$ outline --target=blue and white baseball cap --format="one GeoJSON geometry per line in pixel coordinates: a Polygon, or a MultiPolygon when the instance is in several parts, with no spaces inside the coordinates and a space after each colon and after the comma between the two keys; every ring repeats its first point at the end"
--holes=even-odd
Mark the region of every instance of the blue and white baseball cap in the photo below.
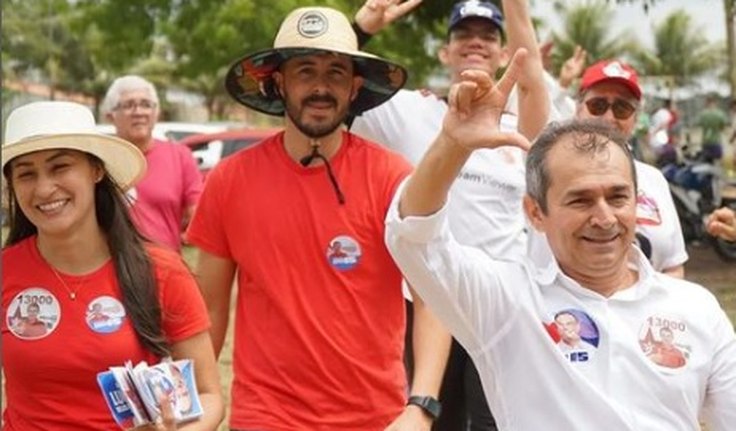
{"type": "Polygon", "coordinates": [[[468,0],[456,3],[453,8],[449,21],[448,32],[452,31],[460,22],[468,18],[484,18],[492,22],[499,30],[503,31],[503,16],[498,7],[489,1],[473,0],[468,0]]]}

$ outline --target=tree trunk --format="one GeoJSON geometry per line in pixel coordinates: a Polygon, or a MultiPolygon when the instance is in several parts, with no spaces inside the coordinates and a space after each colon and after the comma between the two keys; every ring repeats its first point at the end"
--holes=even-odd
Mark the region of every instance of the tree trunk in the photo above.
{"type": "Polygon", "coordinates": [[[726,31],[727,52],[728,70],[727,74],[730,87],[732,100],[736,100],[736,0],[723,0],[725,9],[726,31]]]}

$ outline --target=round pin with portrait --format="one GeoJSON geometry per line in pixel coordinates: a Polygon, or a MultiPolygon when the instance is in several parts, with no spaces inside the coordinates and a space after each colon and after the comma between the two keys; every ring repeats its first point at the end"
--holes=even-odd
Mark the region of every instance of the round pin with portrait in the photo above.
{"type": "Polygon", "coordinates": [[[86,312],[85,320],[90,329],[96,333],[107,334],[118,331],[122,325],[126,315],[124,307],[118,299],[110,296],[100,296],[89,302],[86,312]]]}
{"type": "Polygon", "coordinates": [[[353,268],[358,264],[362,254],[360,246],[356,240],[349,236],[345,235],[341,235],[336,237],[330,241],[326,253],[328,261],[333,267],[341,271],[349,270],[353,268]]]}
{"type": "Polygon", "coordinates": [[[25,289],[16,295],[6,310],[6,323],[9,330],[15,337],[25,340],[36,340],[44,338],[54,332],[60,322],[61,312],[58,299],[48,290],[40,287],[33,287],[25,289]]]}

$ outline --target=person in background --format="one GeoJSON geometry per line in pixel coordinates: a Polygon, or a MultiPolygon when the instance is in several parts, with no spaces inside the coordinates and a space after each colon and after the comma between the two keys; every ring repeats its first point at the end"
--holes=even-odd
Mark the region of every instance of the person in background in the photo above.
{"type": "MultiPolygon", "coordinates": [[[[713,294],[704,287],[654,271],[633,242],[636,225],[636,173],[626,137],[599,119],[574,120],[549,126],[532,145],[521,135],[500,131],[500,117],[513,84],[524,65],[521,50],[496,86],[485,71],[464,71],[463,80],[452,87],[442,130],[411,176],[401,185],[387,215],[386,243],[406,278],[454,336],[466,346],[478,368],[499,428],[518,431],[611,429],[628,430],[698,429],[701,417],[709,431],[728,431],[736,421],[736,336],[733,325],[713,294]],[[529,260],[511,261],[494,258],[458,242],[449,227],[449,189],[473,151],[483,148],[494,148],[505,145],[530,148],[526,161],[527,194],[524,199],[525,214],[535,230],[546,232],[554,258],[543,267],[529,260]],[[595,355],[566,355],[557,345],[554,315],[563,310],[574,310],[589,323],[586,337],[595,355]],[[677,369],[659,365],[647,356],[646,347],[663,326],[677,331],[676,344],[691,353],[677,369]],[[550,406],[531,410],[529,406],[550,406]]],[[[487,224],[474,227],[479,231],[493,228],[487,224]]]]}
{"type": "Polygon", "coordinates": [[[637,118],[631,141],[632,152],[636,160],[644,162],[652,159],[647,142],[649,134],[650,124],[651,119],[649,113],[647,112],[644,99],[642,99],[637,114],[637,118]]]}
{"type": "Polygon", "coordinates": [[[413,339],[416,364],[410,393],[402,359],[406,321],[400,273],[385,247],[383,220],[398,183],[410,172],[410,165],[397,154],[344,130],[345,118],[382,104],[404,85],[407,72],[398,65],[358,50],[356,37],[348,19],[337,10],[322,6],[294,9],[282,22],[272,48],[251,54],[237,61],[226,75],[226,88],[236,101],[258,111],[283,118],[285,130],[220,162],[211,172],[187,235],[200,250],[196,271],[213,322],[212,335],[216,353],[220,353],[228,326],[231,296],[236,273],[238,289],[235,310],[234,367],[230,427],[236,430],[428,430],[440,409],[431,402],[438,394],[448,350],[435,336],[441,326],[419,301],[415,302],[413,339]]]}
{"type": "MultiPolygon", "coordinates": [[[[502,0],[503,13],[491,1],[457,1],[451,9],[445,41],[437,55],[453,83],[458,82],[464,70],[479,69],[494,75],[507,61],[509,53],[523,47],[528,51],[527,67],[519,78],[517,104],[512,110],[522,113],[519,117],[508,111],[503,118],[504,127],[509,130],[517,130],[532,139],[547,122],[550,110],[550,98],[545,86],[541,57],[529,11],[528,0],[502,0]]],[[[490,255],[514,259],[525,255],[526,235],[522,207],[524,188],[524,152],[514,147],[477,151],[460,174],[459,180],[453,187],[451,227],[461,242],[478,247],[490,255]],[[479,231],[476,226],[490,224],[498,228],[479,231]]],[[[448,110],[446,97],[422,90],[402,90],[387,102],[356,117],[351,126],[352,132],[373,140],[403,155],[414,165],[419,161],[441,128],[442,118],[448,110]]],[[[434,431],[455,431],[470,426],[472,430],[492,430],[496,428],[475,368],[461,345],[454,341],[442,388],[443,413],[433,427],[434,431]]],[[[355,16],[356,30],[364,40],[382,30],[397,14],[389,13],[402,2],[389,0],[383,2],[368,0],[355,16]]]]}
{"type": "Polygon", "coordinates": [[[182,244],[182,235],[191,217],[202,190],[202,179],[191,152],[186,146],[174,145],[153,138],[153,129],[160,116],[160,105],[155,86],[140,76],[128,75],[115,79],[107,92],[102,104],[102,110],[105,116],[115,127],[117,136],[134,144],[142,151],[146,158],[148,169],[144,177],[128,194],[132,201],[131,214],[138,229],[148,238],[179,252],[182,244]]]}
{"type": "MultiPolygon", "coordinates": [[[[7,185],[9,208],[9,229],[2,253],[2,308],[7,319],[2,320],[2,360],[8,406],[3,413],[3,431],[30,430],[93,431],[118,429],[96,380],[97,373],[127,361],[157,363],[164,357],[192,359],[196,364],[196,381],[205,414],[200,419],[179,427],[183,430],[215,430],[224,416],[217,366],[208,331],[209,323],[204,302],[192,276],[179,255],[170,250],[147,243],[135,229],[129,215],[124,192],[143,176],[147,165],[142,154],[134,145],[121,139],[96,132],[93,114],[85,106],[68,102],[36,102],[16,108],[7,119],[1,164],[7,185]],[[30,334],[18,330],[11,323],[28,304],[35,305],[37,317],[47,324],[44,331],[30,334]],[[88,318],[90,309],[114,310],[117,317],[100,326],[88,318]]],[[[163,423],[139,430],[176,430],[172,411],[166,408],[163,423]]],[[[158,400],[166,407],[170,404],[163,399],[158,400]]]]}
{"type": "MultiPolygon", "coordinates": [[[[679,219],[665,178],[658,169],[637,160],[635,164],[638,189],[636,202],[637,206],[637,218],[636,241],[640,248],[649,259],[654,269],[680,278],[684,277],[684,264],[688,259],[679,219]]],[[[627,64],[616,60],[603,60],[591,66],[584,71],[580,88],[576,117],[581,119],[590,118],[600,118],[616,128],[630,140],[637,122],[637,114],[642,98],[642,91],[639,85],[637,71],[627,64]]]]}
{"type": "Polygon", "coordinates": [[[719,161],[723,156],[722,134],[728,125],[729,121],[727,116],[718,106],[718,101],[715,95],[707,96],[705,109],[699,114],[696,123],[702,130],[701,146],[702,154],[710,163],[719,161]]]}
{"type": "Polygon", "coordinates": [[[717,210],[710,214],[707,221],[707,226],[708,232],[712,235],[717,236],[728,241],[736,241],[736,212],[730,208],[724,207],[717,210]]]}
{"type": "MultiPolygon", "coordinates": [[[[576,79],[580,77],[585,67],[587,53],[581,46],[577,45],[574,49],[573,54],[562,64],[557,79],[552,74],[552,50],[554,46],[554,42],[548,42],[540,46],[540,50],[545,68],[544,74],[545,84],[550,95],[551,104],[550,121],[554,121],[564,118],[569,118],[573,116],[575,112],[576,104],[574,98],[570,96],[573,85],[576,79]]],[[[518,103],[516,100],[517,91],[513,91],[509,99],[507,109],[515,112],[518,103]]]]}
{"type": "Polygon", "coordinates": [[[673,107],[675,103],[670,99],[666,99],[651,117],[649,135],[649,146],[655,157],[655,164],[660,167],[677,161],[677,152],[672,140],[672,127],[678,120],[677,115],[673,107]]]}

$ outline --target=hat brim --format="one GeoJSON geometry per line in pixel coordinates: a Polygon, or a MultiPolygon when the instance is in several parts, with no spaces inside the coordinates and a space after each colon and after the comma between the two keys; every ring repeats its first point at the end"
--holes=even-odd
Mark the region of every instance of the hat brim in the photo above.
{"type": "Polygon", "coordinates": [[[585,83],[580,88],[579,93],[581,94],[587,91],[596,85],[603,83],[615,83],[620,84],[627,88],[637,100],[641,100],[642,94],[641,88],[636,84],[625,78],[612,76],[608,76],[606,77],[602,77],[591,82],[585,83]]]}
{"type": "Polygon", "coordinates": [[[297,47],[265,50],[243,57],[231,66],[226,76],[225,85],[228,92],[237,102],[257,111],[270,115],[281,116],[284,112],[284,106],[281,98],[275,91],[272,75],[284,61],[294,57],[324,53],[334,53],[350,56],[356,66],[356,73],[363,78],[363,83],[355,99],[350,106],[350,114],[357,115],[381,104],[388,100],[406,83],[407,71],[399,65],[370,54],[358,51],[323,50],[322,49],[297,47]]]}
{"type": "Polygon", "coordinates": [[[70,134],[48,135],[29,138],[15,143],[2,145],[2,169],[13,159],[32,152],[57,149],[71,149],[91,154],[102,160],[108,173],[112,178],[123,190],[127,190],[144,176],[146,169],[146,160],[140,150],[134,145],[120,138],[101,134],[70,134]]]}
{"type": "MultiPolygon", "coordinates": [[[[610,82],[616,82],[621,84],[628,88],[637,100],[641,100],[642,94],[641,88],[637,85],[627,79],[623,78],[612,77],[605,81],[610,82]]],[[[602,80],[598,82],[603,82],[602,80]]]]}
{"type": "Polygon", "coordinates": [[[459,19],[455,22],[450,24],[447,31],[448,37],[457,26],[466,21],[472,19],[483,20],[487,21],[493,25],[498,29],[501,35],[505,34],[504,24],[503,20],[496,17],[490,18],[485,16],[475,15],[470,15],[459,19]]]}

